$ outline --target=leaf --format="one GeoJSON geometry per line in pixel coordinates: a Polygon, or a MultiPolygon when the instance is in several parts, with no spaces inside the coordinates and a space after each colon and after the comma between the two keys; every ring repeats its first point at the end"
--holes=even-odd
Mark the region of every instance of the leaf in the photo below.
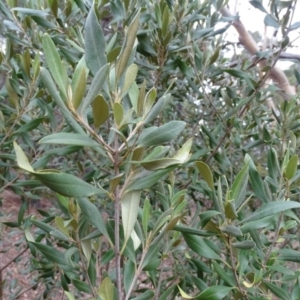
{"type": "Polygon", "coordinates": [[[68,298],[70,300],[75,300],[75,298],[70,292],[66,291],[64,291],[64,292],[68,298]]]}
{"type": "Polygon", "coordinates": [[[154,295],[154,291],[150,290],[146,290],[146,291],[136,297],[130,299],[133,300],[146,300],[153,299],[154,295]]]}
{"type": "Polygon", "coordinates": [[[129,26],[126,35],[122,50],[118,60],[116,64],[116,80],[117,82],[122,75],[125,70],[129,60],[129,58],[133,49],[139,24],[139,22],[140,10],[139,10],[136,15],[132,22],[129,26]]]}
{"type": "Polygon", "coordinates": [[[224,298],[233,288],[224,286],[211,286],[202,292],[197,296],[197,300],[220,300],[224,298]]]}
{"type": "Polygon", "coordinates": [[[101,215],[97,207],[91,202],[87,199],[85,198],[79,198],[78,197],[77,202],[81,209],[87,220],[92,224],[104,235],[110,240],[105,224],[101,215]]]}
{"type": "Polygon", "coordinates": [[[44,34],[42,41],[43,47],[44,52],[47,64],[48,67],[53,78],[57,84],[59,88],[59,89],[63,96],[63,100],[66,102],[68,98],[67,95],[67,89],[68,79],[67,75],[66,70],[61,61],[60,57],[52,40],[48,34],[44,34]]]}
{"type": "Polygon", "coordinates": [[[165,175],[175,168],[176,167],[172,166],[171,167],[153,172],[150,171],[140,172],[133,178],[131,178],[128,184],[127,192],[128,191],[141,190],[149,188],[155,184],[165,175]]]}
{"type": "Polygon", "coordinates": [[[85,109],[90,105],[97,95],[100,94],[103,88],[104,84],[108,77],[109,72],[109,68],[110,69],[108,64],[106,64],[98,71],[93,79],[87,95],[83,101],[82,101],[80,106],[78,110],[81,115],[85,109]]]}
{"type": "Polygon", "coordinates": [[[235,281],[232,275],[226,272],[225,273],[224,267],[219,265],[217,262],[213,261],[212,260],[212,264],[216,273],[217,273],[224,282],[230,286],[235,287],[235,281]]]}
{"type": "Polygon", "coordinates": [[[250,178],[250,182],[253,189],[254,193],[258,199],[262,200],[263,203],[267,203],[271,201],[270,200],[265,191],[265,188],[262,180],[261,177],[257,171],[255,165],[254,165],[251,160],[250,165],[249,172],[250,178]]]}
{"type": "Polygon", "coordinates": [[[48,16],[48,15],[47,11],[43,10],[37,10],[28,8],[20,7],[15,7],[10,10],[15,11],[17,11],[27,16],[35,16],[44,17],[48,16]]]}
{"type": "Polygon", "coordinates": [[[120,126],[120,125],[122,122],[124,115],[124,111],[122,105],[120,103],[116,102],[115,104],[114,102],[113,108],[115,123],[118,125],[116,126],[120,126]]]}
{"type": "Polygon", "coordinates": [[[262,1],[256,0],[251,0],[253,1],[249,1],[251,5],[263,12],[267,14],[268,13],[267,11],[263,6],[261,2],[262,1]]]}
{"type": "Polygon", "coordinates": [[[193,142],[193,138],[188,139],[185,143],[177,152],[173,157],[173,159],[177,159],[182,163],[186,163],[190,156],[190,152],[193,142]]]}
{"type": "Polygon", "coordinates": [[[65,265],[67,264],[65,256],[55,248],[44,244],[33,242],[31,243],[50,261],[61,265],[65,265]]]}
{"type": "Polygon", "coordinates": [[[300,27],[300,22],[296,22],[292,24],[289,28],[290,31],[297,29],[300,27]]]}
{"type": "Polygon", "coordinates": [[[84,292],[90,294],[92,293],[90,286],[86,283],[82,281],[77,279],[73,279],[72,282],[73,284],[79,291],[84,292]]]}
{"type": "Polygon", "coordinates": [[[98,289],[97,295],[103,300],[113,300],[114,298],[114,285],[109,277],[106,277],[101,283],[98,289]]]}
{"type": "Polygon", "coordinates": [[[166,94],[158,99],[158,100],[150,110],[145,117],[144,123],[146,124],[152,122],[161,112],[165,106],[170,100],[171,98],[171,94],[166,94]]]}
{"type": "Polygon", "coordinates": [[[247,185],[248,183],[248,177],[249,161],[248,161],[236,177],[232,185],[230,192],[230,199],[228,200],[234,200],[235,207],[239,207],[242,203],[245,198],[247,185]]]}
{"type": "Polygon", "coordinates": [[[43,138],[39,141],[39,144],[56,144],[54,145],[60,144],[73,145],[91,147],[99,147],[99,144],[90,138],[86,135],[79,134],[75,133],[71,133],[62,132],[58,133],[55,133],[47,136],[43,138]]]}
{"type": "Polygon", "coordinates": [[[153,132],[151,132],[145,136],[144,136],[140,142],[140,146],[146,146],[144,147],[158,145],[167,142],[173,139],[181,133],[184,128],[186,124],[185,122],[181,121],[172,121],[170,122],[165,124],[159,127],[153,132]]]}
{"type": "Polygon", "coordinates": [[[78,198],[83,197],[87,197],[92,196],[96,194],[103,194],[103,191],[91,185],[77,177],[73,175],[61,172],[56,172],[44,170],[44,171],[35,172],[31,172],[34,176],[50,189],[64,196],[78,198]]]}
{"type": "Polygon", "coordinates": [[[148,198],[147,197],[144,201],[142,217],[142,225],[145,239],[147,237],[148,233],[148,228],[150,217],[150,202],[148,198]]]}
{"type": "Polygon", "coordinates": [[[201,175],[211,189],[212,190],[214,190],[214,183],[212,173],[208,165],[201,161],[198,161],[195,163],[198,170],[201,175]]]}
{"type": "Polygon", "coordinates": [[[285,177],[288,179],[286,180],[291,180],[295,175],[297,170],[298,162],[298,156],[296,155],[294,155],[289,161],[286,168],[285,173],[285,177]]]}
{"type": "Polygon", "coordinates": [[[192,250],[200,256],[215,260],[221,260],[221,257],[214,252],[205,242],[201,237],[195,235],[184,233],[182,233],[183,236],[189,248],[192,250]]]}
{"type": "Polygon", "coordinates": [[[139,209],[140,197],[140,191],[134,191],[130,192],[127,192],[121,199],[121,204],[122,220],[124,232],[124,238],[123,251],[126,246],[126,244],[133,231],[135,224],[136,223],[139,209]]]}
{"type": "Polygon", "coordinates": [[[145,168],[145,169],[150,171],[154,171],[167,168],[174,165],[178,165],[182,162],[180,160],[169,158],[161,158],[163,159],[158,159],[150,161],[143,161],[139,163],[145,168]]]}
{"type": "Polygon", "coordinates": [[[86,68],[85,57],[83,56],[78,63],[75,70],[74,74],[72,78],[72,85],[71,83],[72,89],[72,93],[73,97],[72,100],[74,108],[77,109],[81,103],[82,100],[85,94],[86,87],[87,73],[86,68]]]}
{"type": "MultiPolygon", "coordinates": [[[[147,92],[145,101],[144,106],[144,116],[147,115],[153,106],[155,102],[157,95],[157,90],[153,87],[147,92]]],[[[165,96],[161,97],[162,98],[165,96]]],[[[157,101],[158,102],[160,99],[157,101]]]]}
{"type": "Polygon", "coordinates": [[[256,211],[252,214],[247,217],[246,217],[241,221],[238,223],[243,223],[247,221],[250,221],[259,220],[262,218],[273,215],[277,213],[296,208],[300,208],[300,203],[293,201],[273,201],[275,202],[270,202],[262,206],[256,211]]]}
{"type": "Polygon", "coordinates": [[[232,246],[238,249],[247,250],[254,248],[257,245],[251,240],[244,240],[246,241],[232,243],[232,246]]]}
{"type": "Polygon", "coordinates": [[[62,195],[70,197],[86,197],[91,196],[97,194],[103,194],[103,191],[89,184],[73,175],[54,170],[46,170],[35,172],[29,163],[22,149],[14,142],[14,148],[16,153],[17,159],[17,163],[19,167],[25,170],[33,175],[44,184],[52,190],[62,195]]]}
{"type": "Polygon", "coordinates": [[[277,285],[275,285],[264,280],[263,282],[269,290],[281,300],[289,300],[291,299],[287,291],[277,285]]]}
{"type": "Polygon", "coordinates": [[[165,37],[167,34],[169,29],[169,25],[170,13],[168,6],[166,5],[163,12],[162,19],[162,27],[161,29],[163,37],[165,37]]]}
{"type": "Polygon", "coordinates": [[[124,280],[124,287],[126,295],[127,295],[130,287],[133,283],[134,275],[135,277],[136,268],[135,263],[131,261],[133,260],[128,259],[124,267],[124,277],[123,282],[124,280]]]}
{"type": "Polygon", "coordinates": [[[225,233],[231,236],[232,236],[236,237],[241,236],[243,235],[241,229],[233,225],[228,225],[226,226],[220,227],[220,230],[225,233]]]}
{"type": "Polygon", "coordinates": [[[95,128],[97,128],[99,127],[106,122],[109,117],[109,107],[106,101],[103,97],[102,95],[97,95],[92,104],[92,108],[94,123],[95,128]]]}
{"type": "Polygon", "coordinates": [[[281,249],[277,251],[279,255],[278,256],[277,258],[280,260],[293,262],[300,263],[300,252],[292,249],[281,249]]]}
{"type": "Polygon", "coordinates": [[[131,87],[135,81],[138,71],[138,66],[135,64],[131,64],[126,71],[123,88],[122,87],[122,91],[121,93],[123,97],[128,91],[131,87]]]}
{"type": "Polygon", "coordinates": [[[17,163],[20,168],[25,170],[29,172],[34,172],[34,170],[30,164],[26,156],[20,146],[14,141],[13,143],[15,152],[16,153],[16,157],[17,163]]]}
{"type": "Polygon", "coordinates": [[[251,76],[247,73],[243,71],[235,69],[222,69],[222,71],[227,73],[233,76],[241,79],[245,79],[250,77],[251,76]]]}
{"type": "MultiPolygon", "coordinates": [[[[106,45],[105,38],[103,32],[96,15],[94,8],[94,3],[93,3],[89,12],[85,25],[85,50],[86,62],[88,67],[93,75],[95,76],[98,72],[106,63],[106,57],[105,53],[106,49],[106,45]]],[[[96,96],[95,94],[93,98],[96,96]]]]}
{"type": "Polygon", "coordinates": [[[179,290],[181,296],[185,299],[194,299],[197,297],[190,296],[181,289],[180,286],[177,286],[179,290]]]}
{"type": "Polygon", "coordinates": [[[264,19],[264,23],[267,27],[268,26],[276,28],[279,28],[279,24],[278,23],[271,15],[267,14],[264,19]]]}
{"type": "Polygon", "coordinates": [[[85,133],[84,131],[81,127],[76,121],[67,108],[65,104],[61,98],[53,81],[48,71],[44,68],[40,68],[40,72],[41,78],[44,84],[48,90],[53,99],[56,104],[61,110],[62,113],[68,124],[75,132],[83,134],[85,133]]]}

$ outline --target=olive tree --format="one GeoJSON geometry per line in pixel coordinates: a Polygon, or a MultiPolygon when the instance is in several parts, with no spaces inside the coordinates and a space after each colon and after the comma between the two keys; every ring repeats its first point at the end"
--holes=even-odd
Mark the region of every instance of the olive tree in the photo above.
{"type": "Polygon", "coordinates": [[[40,272],[34,282],[43,288],[43,298],[52,299],[59,290],[69,299],[83,298],[108,300],[117,299],[243,299],[268,299],[275,295],[281,299],[299,299],[299,271],[293,266],[300,262],[297,240],[299,221],[297,214],[299,188],[298,154],[299,112],[297,94],[291,83],[300,81],[300,76],[296,67],[286,74],[275,66],[283,51],[290,46],[289,33],[300,28],[292,19],[296,1],[272,1],[266,9],[260,1],[250,1],[253,6],[266,14],[265,23],[282,31],[282,38],[272,50],[260,51],[251,35],[227,6],[227,1],[140,1],[134,0],[94,1],[25,1],[21,6],[11,0],[0,4],[4,20],[6,47],[0,54],[1,72],[7,77],[0,93],[0,130],[1,188],[10,189],[24,198],[17,220],[2,222],[7,226],[21,228],[31,259],[30,270],[40,272]],[[226,58],[227,42],[223,35],[231,25],[239,31],[245,51],[233,61],[226,58]],[[25,216],[27,202],[42,196],[54,200],[55,210],[39,210],[40,215],[25,216]]]}

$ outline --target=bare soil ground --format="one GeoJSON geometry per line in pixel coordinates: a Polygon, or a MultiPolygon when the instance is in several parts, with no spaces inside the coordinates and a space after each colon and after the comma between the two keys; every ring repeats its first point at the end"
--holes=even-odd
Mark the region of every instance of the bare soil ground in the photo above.
{"type": "MultiPolygon", "coordinates": [[[[30,254],[28,249],[26,249],[26,245],[22,231],[17,228],[12,228],[4,225],[2,222],[14,222],[17,220],[18,214],[22,201],[20,197],[11,191],[7,190],[1,194],[2,202],[2,206],[0,206],[0,300],[8,300],[12,299],[29,300],[42,299],[43,292],[40,286],[36,286],[34,279],[38,274],[34,273],[30,268],[29,260],[30,254]]],[[[46,209],[52,206],[51,202],[46,200],[42,200],[29,203],[28,208],[25,214],[40,216],[37,209],[46,209]]],[[[51,297],[46,299],[63,299],[63,294],[59,291],[54,291],[51,297]]]]}

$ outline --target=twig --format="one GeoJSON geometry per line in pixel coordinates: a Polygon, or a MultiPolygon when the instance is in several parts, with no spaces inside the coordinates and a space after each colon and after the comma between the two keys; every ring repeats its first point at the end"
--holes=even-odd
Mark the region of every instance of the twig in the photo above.
{"type": "Polygon", "coordinates": [[[24,249],[13,258],[6,264],[0,269],[0,273],[4,270],[13,262],[23,254],[30,248],[27,247],[24,249]]]}
{"type": "MultiPolygon", "coordinates": [[[[121,271],[121,263],[120,242],[120,231],[119,233],[120,227],[120,209],[121,203],[120,194],[121,194],[119,185],[118,185],[115,190],[114,208],[115,212],[114,216],[115,224],[115,234],[114,232],[115,240],[115,245],[114,249],[115,255],[116,273],[116,277],[117,289],[118,299],[122,300],[122,292],[121,271]]],[[[115,134],[114,145],[114,168],[115,176],[119,175],[119,154],[118,149],[119,145],[118,140],[118,136],[119,135],[115,134]]]]}
{"type": "Polygon", "coordinates": [[[272,251],[274,247],[277,240],[280,229],[280,225],[283,217],[283,213],[281,213],[277,222],[275,233],[272,243],[268,250],[267,254],[266,254],[264,262],[264,266],[266,265],[270,257],[272,251]]]}

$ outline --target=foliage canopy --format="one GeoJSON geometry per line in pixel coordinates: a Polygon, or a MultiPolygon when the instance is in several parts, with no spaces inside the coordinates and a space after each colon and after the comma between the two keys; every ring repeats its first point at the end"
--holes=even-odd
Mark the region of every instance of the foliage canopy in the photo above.
{"type": "MultiPolygon", "coordinates": [[[[31,269],[40,271],[35,283],[45,286],[43,297],[50,299],[58,288],[70,300],[82,297],[105,300],[124,299],[173,299],[180,297],[187,299],[270,299],[274,295],[282,299],[299,299],[300,291],[298,264],[300,260],[297,241],[300,220],[297,215],[300,172],[298,168],[299,105],[296,95],[287,102],[285,93],[273,82],[266,82],[281,54],[290,45],[289,32],[299,29],[299,22],[292,22],[296,1],[271,1],[268,8],[263,7],[260,1],[250,1],[253,6],[266,14],[265,24],[281,30],[283,38],[273,45],[273,49],[257,52],[254,62],[245,51],[228,59],[230,46],[224,38],[227,29],[236,21],[236,17],[221,15],[227,1],[156,1],[132,0],[94,1],[72,0],[24,1],[22,6],[11,0],[0,4],[3,19],[6,48],[1,52],[0,61],[5,83],[0,92],[0,180],[2,189],[9,188],[24,198],[17,221],[3,221],[6,226],[22,228],[31,256],[31,269]],[[56,210],[39,210],[41,216],[25,216],[27,202],[41,197],[55,200],[56,210]],[[256,60],[263,60],[265,68],[259,69],[256,60]]],[[[300,84],[300,73],[293,67],[287,73],[291,82],[300,84]]]]}

